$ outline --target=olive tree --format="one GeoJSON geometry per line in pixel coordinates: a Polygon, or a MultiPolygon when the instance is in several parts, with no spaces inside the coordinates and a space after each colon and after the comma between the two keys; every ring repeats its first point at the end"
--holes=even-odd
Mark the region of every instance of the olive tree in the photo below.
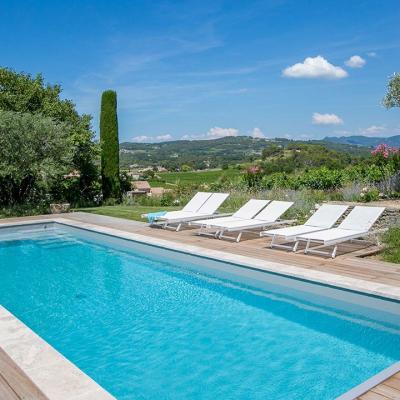
{"type": "MultiPolygon", "coordinates": [[[[69,172],[73,163],[73,155],[71,141],[71,134],[65,124],[57,123],[52,119],[41,115],[0,110],[0,205],[11,205],[50,200],[57,186],[59,187],[63,179],[63,175],[69,172]]],[[[55,192],[60,192],[58,187],[55,192]]]]}
{"type": "Polygon", "coordinates": [[[383,100],[383,105],[387,108],[400,107],[400,73],[395,73],[389,80],[387,88],[387,92],[383,100]]]}
{"type": "MultiPolygon", "coordinates": [[[[77,203],[91,202],[98,192],[98,180],[99,174],[97,161],[99,154],[98,147],[94,141],[94,133],[91,128],[91,116],[77,113],[73,102],[67,99],[61,99],[61,85],[53,85],[45,82],[43,77],[40,73],[34,77],[29,74],[17,72],[7,68],[0,67],[0,110],[20,113],[37,115],[51,118],[54,122],[63,124],[65,131],[70,137],[70,145],[72,153],[72,169],[77,171],[79,175],[69,193],[70,201],[77,203]]],[[[39,119],[34,119],[37,124],[39,119]]],[[[46,123],[51,123],[49,118],[46,123]]],[[[25,123],[28,117],[24,117],[25,123]]]]}

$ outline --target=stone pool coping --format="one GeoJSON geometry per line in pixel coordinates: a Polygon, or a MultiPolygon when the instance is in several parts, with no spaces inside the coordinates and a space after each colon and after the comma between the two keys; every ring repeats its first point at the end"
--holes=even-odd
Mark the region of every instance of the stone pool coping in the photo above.
{"type": "MultiPolygon", "coordinates": [[[[79,400],[100,399],[115,399],[111,395],[16,318],[4,308],[0,306],[0,346],[12,359],[15,363],[50,400],[67,398],[79,400]]],[[[367,294],[400,301],[400,287],[391,286],[339,275],[327,272],[311,270],[286,264],[263,260],[217,250],[208,249],[205,257],[242,266],[249,268],[278,274],[367,294]]],[[[8,227],[53,222],[125,239],[148,244],[205,258],[204,248],[149,236],[125,231],[61,217],[51,218],[5,223],[0,227],[8,227]]],[[[364,393],[390,376],[386,370],[359,385],[364,393]]],[[[353,393],[360,393],[360,388],[356,387],[339,398],[345,400],[356,398],[353,393]]]]}

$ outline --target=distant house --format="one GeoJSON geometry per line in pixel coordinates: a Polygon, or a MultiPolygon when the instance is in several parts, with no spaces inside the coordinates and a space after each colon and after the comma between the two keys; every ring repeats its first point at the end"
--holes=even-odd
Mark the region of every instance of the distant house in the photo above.
{"type": "Polygon", "coordinates": [[[146,193],[146,194],[151,192],[151,187],[148,181],[138,181],[140,180],[132,182],[132,185],[135,192],[142,193],[146,193]]]}
{"type": "Polygon", "coordinates": [[[160,197],[164,195],[165,193],[173,191],[170,189],[166,189],[162,187],[153,187],[152,189],[151,187],[151,191],[150,195],[156,197],[160,197]]]}

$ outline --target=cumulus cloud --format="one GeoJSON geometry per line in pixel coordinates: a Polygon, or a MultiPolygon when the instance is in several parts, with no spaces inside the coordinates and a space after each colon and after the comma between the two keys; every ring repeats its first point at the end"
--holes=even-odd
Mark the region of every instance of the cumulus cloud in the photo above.
{"type": "Polygon", "coordinates": [[[254,138],[265,138],[265,136],[261,129],[256,127],[252,130],[251,135],[254,138]]]}
{"type": "Polygon", "coordinates": [[[229,136],[239,136],[240,134],[239,130],[234,128],[230,128],[212,127],[206,134],[198,135],[192,135],[188,134],[184,135],[181,139],[186,140],[193,140],[216,139],[229,136]]]}
{"type": "Polygon", "coordinates": [[[360,55],[355,55],[346,60],[345,63],[346,65],[351,68],[361,68],[366,64],[366,60],[359,56],[360,55]]]}
{"type": "Polygon", "coordinates": [[[315,57],[308,57],[301,63],[297,63],[283,70],[283,76],[290,78],[302,78],[315,79],[319,78],[324,79],[339,79],[347,77],[348,73],[342,68],[338,66],[335,66],[328,62],[325,58],[321,56],[315,57]]]}
{"type": "Polygon", "coordinates": [[[240,131],[234,128],[229,128],[213,127],[207,132],[206,137],[210,139],[219,138],[229,136],[238,136],[240,131]]]}
{"type": "Polygon", "coordinates": [[[165,135],[152,136],[142,135],[133,137],[131,140],[134,142],[139,143],[145,143],[160,142],[167,141],[173,139],[171,135],[169,134],[163,134],[165,135]]]}
{"type": "Polygon", "coordinates": [[[381,125],[372,125],[367,128],[364,129],[360,132],[364,135],[371,136],[376,136],[383,135],[387,133],[387,130],[385,126],[381,125]]]}
{"type": "Polygon", "coordinates": [[[338,116],[335,114],[330,114],[328,113],[324,114],[318,113],[314,113],[312,117],[312,122],[313,124],[322,125],[336,125],[343,124],[343,120],[338,116]]]}

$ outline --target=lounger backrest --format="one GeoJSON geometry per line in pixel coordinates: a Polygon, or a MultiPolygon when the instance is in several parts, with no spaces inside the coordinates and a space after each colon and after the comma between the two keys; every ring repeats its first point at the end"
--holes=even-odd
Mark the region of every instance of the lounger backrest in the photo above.
{"type": "Polygon", "coordinates": [[[324,228],[331,228],[335,223],[343,214],[349,207],[345,205],[341,205],[323,204],[317,211],[316,209],[315,213],[303,224],[308,226],[324,228]]]}
{"type": "Polygon", "coordinates": [[[189,212],[194,212],[198,211],[201,206],[211,197],[212,193],[206,192],[197,192],[189,202],[183,207],[182,211],[189,212]]]}
{"type": "Polygon", "coordinates": [[[255,220],[266,221],[272,222],[278,220],[280,216],[284,214],[293,204],[293,202],[281,201],[272,201],[258,214],[254,217],[255,220]]]}
{"type": "Polygon", "coordinates": [[[232,215],[235,217],[245,219],[251,219],[263,209],[270,201],[271,200],[265,200],[251,199],[246,203],[238,210],[232,215]]]}
{"type": "Polygon", "coordinates": [[[362,231],[367,232],[381,215],[385,209],[384,207],[376,207],[360,206],[356,206],[343,221],[339,226],[339,228],[343,229],[358,230],[362,231]]]}
{"type": "Polygon", "coordinates": [[[213,193],[210,197],[197,211],[198,213],[203,214],[213,214],[225,200],[229,195],[228,193],[213,193]]]}

